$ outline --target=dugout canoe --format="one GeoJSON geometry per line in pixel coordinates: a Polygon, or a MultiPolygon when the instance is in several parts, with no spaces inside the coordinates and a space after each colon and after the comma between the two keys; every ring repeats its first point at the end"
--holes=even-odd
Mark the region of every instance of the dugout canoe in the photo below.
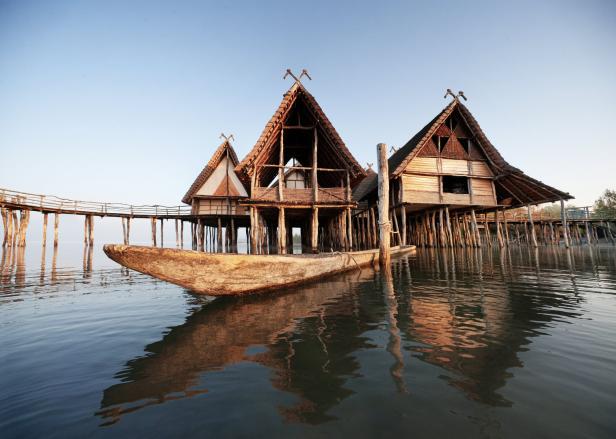
{"type": "MultiPolygon", "coordinates": [[[[196,293],[214,296],[231,296],[264,291],[315,280],[326,276],[367,266],[376,266],[379,258],[379,249],[365,251],[294,255],[268,255],[218,254],[176,249],[114,244],[106,244],[103,250],[109,258],[125,267],[186,288],[196,293]]],[[[415,251],[415,246],[391,247],[392,258],[415,251]]]]}

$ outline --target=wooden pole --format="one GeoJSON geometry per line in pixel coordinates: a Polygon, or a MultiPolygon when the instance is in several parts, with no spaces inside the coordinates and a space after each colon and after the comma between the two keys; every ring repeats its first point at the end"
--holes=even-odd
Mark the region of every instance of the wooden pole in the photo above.
{"type": "Polygon", "coordinates": [[[42,246],[46,248],[47,231],[48,217],[48,213],[44,213],[43,216],[43,225],[42,246]]]}
{"type": "Polygon", "coordinates": [[[473,232],[475,237],[476,245],[478,247],[482,247],[481,235],[479,231],[478,226],[476,215],[474,209],[471,210],[471,215],[473,232]]]}
{"type": "Polygon", "coordinates": [[[126,223],[126,218],[122,217],[121,218],[122,227],[123,235],[123,242],[126,246],[127,242],[127,237],[126,226],[125,221],[126,223]]]}
{"type": "Polygon", "coordinates": [[[255,207],[251,205],[250,210],[250,253],[252,254],[256,254],[256,229],[257,225],[256,222],[256,218],[255,207]]]}
{"type": "Polygon", "coordinates": [[[176,247],[177,248],[179,248],[180,247],[179,242],[179,228],[178,221],[177,217],[174,221],[175,225],[176,247]]]}
{"type": "Polygon", "coordinates": [[[126,220],[126,224],[127,228],[126,233],[126,242],[128,246],[130,243],[130,233],[131,221],[131,217],[127,217],[126,220]]]}
{"type": "Polygon", "coordinates": [[[221,219],[219,216],[217,219],[217,252],[220,253],[223,251],[222,246],[222,226],[221,219]]]}
{"type": "Polygon", "coordinates": [[[284,207],[279,207],[278,224],[278,230],[279,254],[286,254],[287,235],[286,230],[285,211],[284,207]]]}
{"type": "Polygon", "coordinates": [[[319,211],[318,207],[313,207],[312,211],[311,226],[311,249],[312,253],[318,253],[318,231],[319,227],[318,216],[318,211],[319,211]]]}
{"type": "Polygon", "coordinates": [[[180,248],[183,249],[184,247],[184,221],[182,220],[180,220],[180,248]]]}
{"type": "Polygon", "coordinates": [[[89,245],[92,246],[93,246],[94,240],[94,219],[93,215],[89,215],[89,245]]]}
{"type": "Polygon", "coordinates": [[[566,211],[564,201],[563,199],[560,200],[561,212],[561,219],[563,227],[563,234],[565,246],[567,248],[571,247],[570,246],[569,238],[568,234],[567,225],[566,211]]]}
{"type": "MultiPolygon", "coordinates": [[[[530,230],[530,234],[532,242],[533,247],[538,247],[538,246],[534,224],[532,216],[532,213],[530,205],[527,205],[528,218],[529,222],[530,230]]],[[[564,231],[562,232],[566,234],[566,230],[562,230],[564,231]]]]}
{"type": "Polygon", "coordinates": [[[164,220],[162,217],[160,220],[160,232],[161,248],[164,247],[164,220]]]}
{"type": "Polygon", "coordinates": [[[347,207],[346,212],[347,231],[348,247],[349,251],[352,251],[353,247],[353,231],[352,222],[351,211],[350,207],[347,207]]]}
{"type": "Polygon", "coordinates": [[[502,234],[501,226],[498,214],[498,209],[494,211],[494,213],[496,226],[496,230],[499,247],[502,248],[504,247],[503,232],[502,234]]]}
{"type": "MultiPolygon", "coordinates": [[[[318,180],[317,176],[318,144],[318,136],[316,124],[313,131],[314,138],[312,156],[312,176],[313,198],[314,203],[318,202],[318,180]]],[[[318,219],[317,222],[318,225],[318,219]]]]}
{"type": "Polygon", "coordinates": [[[56,213],[54,215],[54,248],[58,246],[58,237],[59,219],[59,215],[60,214],[56,213]]]}
{"type": "Polygon", "coordinates": [[[280,139],[279,162],[279,166],[278,177],[279,177],[278,186],[279,200],[283,202],[283,197],[284,175],[284,170],[283,166],[285,165],[284,160],[284,130],[285,129],[281,128],[280,139]]]}
{"type": "Polygon", "coordinates": [[[384,142],[377,145],[378,157],[378,190],[379,230],[380,243],[379,250],[379,262],[381,267],[385,268],[389,268],[390,264],[390,237],[391,225],[388,218],[389,206],[389,174],[387,156],[387,146],[384,142]]]}
{"type": "Polygon", "coordinates": [[[151,223],[151,236],[152,246],[155,247],[156,247],[156,219],[155,217],[151,217],[150,219],[151,223]]]}
{"type": "Polygon", "coordinates": [[[502,211],[504,227],[505,237],[505,245],[507,245],[508,246],[510,241],[508,224],[505,210],[503,207],[502,211]]]}
{"type": "Polygon", "coordinates": [[[402,247],[407,245],[407,231],[406,210],[404,206],[404,205],[402,205],[401,207],[400,205],[401,232],[400,230],[401,236],[401,243],[402,247]]]}

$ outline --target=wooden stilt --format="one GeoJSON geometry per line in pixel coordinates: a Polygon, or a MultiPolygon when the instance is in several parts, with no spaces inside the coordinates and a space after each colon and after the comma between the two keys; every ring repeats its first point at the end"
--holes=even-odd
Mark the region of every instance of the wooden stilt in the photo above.
{"type": "Polygon", "coordinates": [[[475,236],[476,246],[478,247],[482,247],[481,235],[479,231],[476,216],[474,209],[472,209],[471,212],[471,216],[472,222],[473,232],[475,236]]]}
{"type": "MultiPolygon", "coordinates": [[[[527,205],[528,218],[529,222],[532,243],[533,247],[538,247],[538,246],[534,224],[532,216],[532,213],[530,205],[527,205]]],[[[567,231],[563,230],[564,234],[565,233],[567,231]]],[[[568,243],[567,246],[568,248],[568,243]]]]}
{"type": "Polygon", "coordinates": [[[319,210],[318,207],[313,207],[312,211],[311,224],[311,249],[312,253],[318,253],[318,231],[319,227],[318,214],[319,210]]]}
{"type": "Polygon", "coordinates": [[[567,228],[567,221],[565,204],[563,199],[560,200],[561,212],[561,219],[563,226],[563,236],[566,249],[570,247],[569,238],[567,228]]]}
{"type": "Polygon", "coordinates": [[[123,235],[123,242],[125,246],[127,243],[127,239],[126,222],[126,218],[122,217],[121,218],[122,227],[123,235]]]}
{"type": "Polygon", "coordinates": [[[389,174],[387,156],[387,146],[383,143],[377,144],[378,158],[378,187],[379,231],[380,242],[379,253],[379,262],[381,267],[389,270],[391,257],[390,252],[390,239],[391,225],[388,218],[389,206],[389,174]]]}
{"type": "Polygon", "coordinates": [[[179,228],[178,221],[177,217],[174,221],[175,228],[176,244],[176,248],[179,248],[179,228]]]}
{"type": "Polygon", "coordinates": [[[56,213],[54,215],[54,247],[57,247],[58,245],[58,237],[59,219],[59,215],[60,214],[56,213]]]}
{"type": "Polygon", "coordinates": [[[223,241],[222,236],[222,224],[221,219],[219,216],[217,219],[217,252],[220,253],[223,251],[222,244],[223,241]]]}
{"type": "Polygon", "coordinates": [[[500,248],[504,248],[504,243],[503,234],[501,228],[501,226],[498,214],[498,210],[494,210],[494,214],[496,226],[496,231],[498,243],[500,248]]]}
{"type": "Polygon", "coordinates": [[[43,227],[42,242],[42,246],[46,248],[47,233],[48,215],[49,214],[45,212],[43,215],[43,227]]]}
{"type": "Polygon", "coordinates": [[[164,247],[164,220],[162,217],[160,220],[160,244],[161,248],[164,247]]]}
{"type": "Polygon", "coordinates": [[[286,254],[287,248],[287,234],[286,229],[285,210],[284,206],[279,208],[278,223],[278,243],[279,241],[278,250],[279,254],[286,254]]]}
{"type": "Polygon", "coordinates": [[[157,246],[156,229],[156,219],[155,217],[151,217],[150,219],[151,225],[151,238],[152,246],[155,247],[157,246]]]}
{"type": "Polygon", "coordinates": [[[505,245],[508,246],[510,241],[509,232],[509,228],[505,210],[503,207],[502,212],[504,226],[505,238],[505,245]]]}
{"type": "Polygon", "coordinates": [[[183,249],[184,247],[184,221],[182,220],[180,220],[180,248],[183,249]]]}

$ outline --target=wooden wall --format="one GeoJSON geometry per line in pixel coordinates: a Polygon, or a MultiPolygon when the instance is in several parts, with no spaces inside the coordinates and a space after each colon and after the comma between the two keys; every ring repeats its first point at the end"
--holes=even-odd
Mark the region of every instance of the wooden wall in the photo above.
{"type": "Polygon", "coordinates": [[[435,157],[415,157],[408,165],[401,179],[402,185],[402,202],[407,203],[465,205],[478,205],[491,206],[496,205],[496,198],[493,180],[493,174],[486,162],[477,160],[464,160],[435,157]],[[469,178],[469,194],[442,193],[442,177],[446,175],[457,176],[464,176],[469,178]]]}

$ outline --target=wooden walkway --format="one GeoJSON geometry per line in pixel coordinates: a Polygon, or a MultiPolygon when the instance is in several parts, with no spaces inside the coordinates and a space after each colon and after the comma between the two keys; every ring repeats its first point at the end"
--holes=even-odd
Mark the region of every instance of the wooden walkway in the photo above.
{"type": "Polygon", "coordinates": [[[186,219],[191,216],[191,206],[133,205],[121,203],[108,203],[88,201],[73,200],[54,196],[21,192],[0,188],[0,207],[15,210],[23,210],[36,211],[44,213],[84,215],[91,215],[103,217],[142,218],[186,219]]]}
{"type": "Polygon", "coordinates": [[[58,246],[58,231],[60,215],[81,215],[85,217],[84,232],[84,245],[93,245],[94,239],[94,217],[114,217],[122,219],[123,239],[125,244],[129,244],[131,220],[137,218],[150,219],[152,231],[152,243],[155,247],[157,243],[157,221],[161,220],[160,237],[160,244],[163,245],[163,229],[162,224],[164,220],[175,220],[176,246],[183,246],[183,231],[184,221],[189,221],[193,230],[198,216],[192,215],[190,206],[133,205],[122,203],[109,203],[75,200],[68,199],[55,196],[29,193],[0,188],[0,212],[2,219],[4,231],[2,246],[14,246],[23,247],[26,243],[26,233],[31,212],[35,211],[43,213],[43,246],[46,246],[48,214],[54,214],[54,247],[58,246]]]}

